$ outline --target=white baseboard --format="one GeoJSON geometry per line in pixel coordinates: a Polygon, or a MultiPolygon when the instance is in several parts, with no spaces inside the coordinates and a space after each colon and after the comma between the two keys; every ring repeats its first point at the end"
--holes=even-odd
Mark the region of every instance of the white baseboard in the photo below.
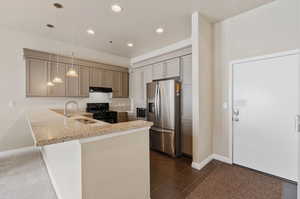
{"type": "Polygon", "coordinates": [[[206,159],[199,163],[196,162],[192,162],[192,168],[199,170],[200,170],[204,167],[210,162],[211,162],[212,158],[211,154],[210,156],[206,158],[206,159]]]}
{"type": "Polygon", "coordinates": [[[212,159],[214,159],[228,164],[232,164],[233,163],[231,159],[227,157],[221,155],[215,154],[212,155],[212,159]]]}
{"type": "Polygon", "coordinates": [[[204,167],[210,162],[213,160],[217,160],[228,164],[232,164],[232,160],[230,158],[216,154],[213,154],[211,155],[201,162],[200,163],[194,162],[192,162],[192,168],[199,170],[200,170],[204,167]]]}

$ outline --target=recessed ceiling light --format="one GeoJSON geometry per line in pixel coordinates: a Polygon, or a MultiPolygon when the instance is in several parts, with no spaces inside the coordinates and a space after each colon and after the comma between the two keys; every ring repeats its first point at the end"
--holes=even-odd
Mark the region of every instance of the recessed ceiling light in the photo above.
{"type": "Polygon", "coordinates": [[[47,24],[45,25],[49,28],[54,28],[55,26],[51,24],[47,24]]]}
{"type": "Polygon", "coordinates": [[[117,13],[121,12],[123,10],[121,6],[117,4],[113,4],[111,7],[112,11],[116,12],[117,13]]]}
{"type": "Polygon", "coordinates": [[[129,47],[133,47],[134,46],[133,43],[127,43],[128,48],[129,47]]]}
{"type": "Polygon", "coordinates": [[[55,7],[59,9],[63,8],[63,5],[59,3],[55,3],[53,4],[54,6],[55,7]]]}
{"type": "Polygon", "coordinates": [[[165,31],[164,30],[163,28],[157,28],[156,31],[156,33],[161,34],[165,31]]]}
{"type": "Polygon", "coordinates": [[[91,29],[88,29],[87,32],[88,34],[93,35],[95,34],[95,31],[91,29]]]}

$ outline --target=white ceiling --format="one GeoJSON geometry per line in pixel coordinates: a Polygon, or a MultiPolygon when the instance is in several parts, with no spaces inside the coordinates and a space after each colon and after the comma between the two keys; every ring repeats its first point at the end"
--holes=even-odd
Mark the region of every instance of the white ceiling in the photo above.
{"type": "Polygon", "coordinates": [[[7,0],[1,0],[0,15],[0,24],[19,30],[30,32],[61,41],[74,43],[81,46],[108,52],[126,57],[134,57],[150,51],[190,37],[191,31],[191,13],[198,11],[212,21],[215,22],[254,8],[274,0],[120,0],[116,1],[125,9],[119,14],[113,13],[110,9],[111,4],[116,2],[115,0],[7,0]],[[165,33],[161,35],[155,34],[155,29],[160,26],[164,27],[165,33]],[[57,2],[63,4],[64,9],[59,10],[54,8],[52,4],[57,2]],[[93,36],[87,35],[86,31],[89,27],[96,31],[96,35],[93,36]],[[48,23],[54,24],[57,28],[49,29],[44,26],[48,23]],[[135,43],[133,48],[127,47],[127,42],[135,43]],[[108,42],[113,41],[112,45],[108,42]]]}

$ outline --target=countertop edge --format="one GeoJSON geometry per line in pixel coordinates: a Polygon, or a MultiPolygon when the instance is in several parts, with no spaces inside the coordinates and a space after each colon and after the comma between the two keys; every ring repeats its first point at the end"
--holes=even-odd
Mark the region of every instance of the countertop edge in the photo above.
{"type": "Polygon", "coordinates": [[[145,130],[148,130],[152,127],[148,126],[150,127],[144,127],[133,129],[131,129],[124,131],[115,132],[103,135],[96,136],[92,137],[90,137],[79,139],[80,144],[87,143],[99,140],[109,139],[109,138],[121,136],[126,135],[137,132],[145,130]]]}

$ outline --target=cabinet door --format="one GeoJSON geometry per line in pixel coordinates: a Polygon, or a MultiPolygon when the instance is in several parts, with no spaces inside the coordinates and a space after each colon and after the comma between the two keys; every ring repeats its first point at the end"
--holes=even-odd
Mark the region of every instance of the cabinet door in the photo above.
{"type": "Polygon", "coordinates": [[[49,63],[48,71],[50,74],[50,79],[53,81],[54,78],[57,77],[61,78],[63,82],[61,83],[54,83],[54,86],[48,88],[48,96],[55,97],[62,97],[66,96],[66,84],[65,80],[66,68],[65,64],[58,63],[60,64],[55,63],[51,63],[50,65],[49,63]]]}
{"type": "Polygon", "coordinates": [[[129,96],[129,76],[127,72],[122,72],[122,97],[124,98],[128,98],[129,96]]]}
{"type": "Polygon", "coordinates": [[[114,73],[113,71],[113,83],[112,87],[113,91],[113,98],[117,98],[122,97],[122,73],[120,72],[115,71],[114,73]]]}
{"type": "Polygon", "coordinates": [[[47,84],[48,78],[47,71],[48,73],[47,61],[36,60],[34,59],[30,59],[26,61],[26,96],[32,96],[30,97],[37,96],[42,97],[47,96],[47,84]]]}
{"type": "Polygon", "coordinates": [[[159,63],[153,64],[152,69],[152,76],[153,80],[163,79],[165,75],[164,62],[159,63]]]}
{"type": "Polygon", "coordinates": [[[108,88],[112,88],[113,82],[113,71],[105,70],[103,70],[103,82],[102,86],[108,88]]]}
{"type": "MultiPolygon", "coordinates": [[[[71,97],[78,97],[79,95],[79,77],[66,77],[66,96],[71,97]]],[[[74,66],[74,68],[77,72],[78,74],[79,72],[79,68],[78,66],[74,66]]],[[[72,66],[67,66],[67,72],[71,67],[72,66]]]]}
{"type": "Polygon", "coordinates": [[[89,68],[87,67],[80,66],[79,69],[79,96],[84,97],[88,97],[89,95],[89,68]]]}
{"type": "Polygon", "coordinates": [[[147,83],[151,83],[152,81],[152,65],[144,67],[143,72],[144,70],[143,74],[144,76],[143,80],[144,78],[143,86],[144,86],[143,90],[144,96],[144,104],[146,107],[147,91],[147,83]]]}
{"type": "Polygon", "coordinates": [[[191,85],[192,83],[192,55],[187,55],[181,58],[181,76],[182,84],[186,84],[191,85]]]}
{"type": "Polygon", "coordinates": [[[93,87],[97,87],[98,76],[97,69],[95,68],[90,68],[90,86],[93,87]]]}
{"type": "Polygon", "coordinates": [[[176,58],[169,60],[165,62],[165,78],[178,77],[180,76],[180,60],[179,58],[176,58]]]}
{"type": "Polygon", "coordinates": [[[103,70],[102,70],[98,68],[92,68],[90,72],[90,78],[91,76],[90,85],[93,87],[104,87],[104,83],[103,76],[104,76],[103,74],[103,70]]]}

